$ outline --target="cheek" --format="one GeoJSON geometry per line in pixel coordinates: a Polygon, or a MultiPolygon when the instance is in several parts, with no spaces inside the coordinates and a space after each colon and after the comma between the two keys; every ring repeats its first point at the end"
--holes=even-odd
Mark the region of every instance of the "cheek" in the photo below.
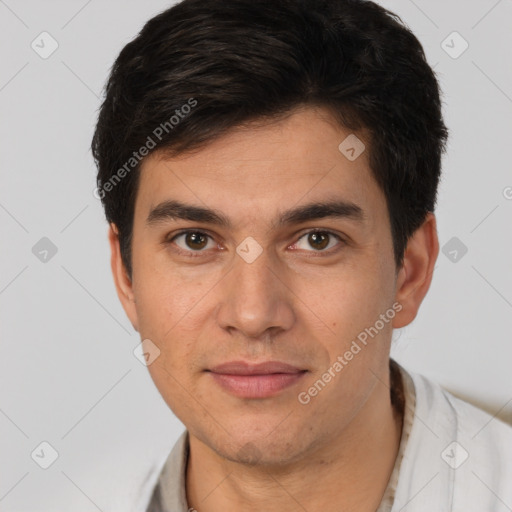
{"type": "Polygon", "coordinates": [[[176,272],[170,271],[164,273],[158,270],[151,265],[146,265],[134,274],[134,287],[137,310],[141,335],[151,338],[152,336],[164,341],[167,336],[171,335],[174,330],[181,329],[188,323],[188,318],[201,300],[203,285],[200,279],[192,285],[182,280],[176,272]]]}
{"type": "MultiPolygon", "coordinates": [[[[212,317],[208,304],[214,291],[215,276],[198,276],[194,279],[186,278],[174,269],[169,269],[164,272],[149,263],[134,271],[134,286],[140,335],[143,339],[148,338],[158,346],[161,352],[158,362],[174,375],[180,375],[183,381],[194,361],[194,355],[197,350],[201,331],[205,326],[205,322],[212,317]]],[[[157,380],[165,379],[166,375],[156,376],[157,380]]]]}
{"type": "MultiPolygon", "coordinates": [[[[153,362],[148,368],[151,378],[164,401],[177,417],[185,424],[189,425],[194,423],[194,418],[198,417],[198,406],[206,402],[201,392],[197,387],[194,381],[189,380],[186,373],[181,365],[174,364],[169,362],[169,354],[163,352],[160,357],[153,362]]],[[[201,414],[204,407],[199,407],[199,414],[201,414]]]]}
{"type": "Polygon", "coordinates": [[[310,311],[311,318],[317,318],[321,320],[320,324],[330,335],[330,339],[338,339],[338,343],[342,344],[355,335],[362,329],[375,322],[389,307],[393,294],[392,282],[375,262],[368,264],[360,261],[356,264],[341,268],[335,273],[325,273],[324,277],[317,276],[317,279],[307,282],[303,281],[301,286],[297,290],[297,296],[305,298],[303,302],[310,311]]]}

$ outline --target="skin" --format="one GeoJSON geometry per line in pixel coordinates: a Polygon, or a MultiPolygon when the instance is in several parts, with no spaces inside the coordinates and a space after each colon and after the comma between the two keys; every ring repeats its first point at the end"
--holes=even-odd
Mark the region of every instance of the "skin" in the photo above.
{"type": "Polygon", "coordinates": [[[161,396],[190,432],[190,452],[186,485],[188,504],[200,512],[245,510],[250,511],[375,511],[381,500],[397,456],[402,424],[392,409],[389,393],[389,357],[392,329],[410,324],[428,290],[439,249],[434,215],[430,213],[409,241],[401,269],[395,267],[389,218],[385,198],[367,166],[369,142],[360,134],[368,149],[351,162],[337,148],[351,132],[338,126],[325,109],[307,107],[269,124],[250,124],[234,130],[197,151],[169,158],[154,153],[143,162],[135,210],[132,249],[133,272],[130,280],[121,261],[116,227],[112,224],[109,233],[112,269],[119,298],[135,330],[156,344],[162,353],[148,368],[161,396]],[[263,399],[238,398],[221,388],[205,370],[223,362],[241,359],[254,362],[277,359],[308,371],[298,384],[263,399]],[[364,211],[364,220],[326,217],[291,226],[275,227],[275,220],[282,211],[304,204],[334,198],[355,202],[364,211]],[[323,375],[364,329],[373,325],[396,302],[402,310],[305,406],[297,398],[323,375]],[[231,228],[184,220],[166,220],[151,225],[146,222],[151,209],[168,198],[220,211],[232,221],[231,228]],[[204,232],[213,237],[198,250],[183,237],[170,241],[183,228],[204,232]],[[249,264],[235,250],[250,235],[264,251],[249,264]],[[325,248],[310,243],[308,233],[316,227],[343,238],[329,237],[325,248]]]}

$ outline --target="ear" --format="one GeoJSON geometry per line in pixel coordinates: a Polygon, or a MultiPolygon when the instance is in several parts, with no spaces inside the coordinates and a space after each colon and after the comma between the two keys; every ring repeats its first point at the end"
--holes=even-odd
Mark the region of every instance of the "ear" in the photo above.
{"type": "Polygon", "coordinates": [[[395,300],[402,305],[402,309],[396,314],[393,320],[393,328],[403,327],[411,323],[416,316],[420,306],[431,284],[434,267],[439,251],[439,244],[436,226],[436,219],[433,213],[429,213],[423,223],[413,234],[409,240],[405,251],[403,264],[399,271],[397,279],[395,300]]]}
{"type": "Polygon", "coordinates": [[[138,331],[138,320],[132,283],[122,259],[121,255],[118,231],[116,225],[111,222],[109,229],[108,235],[111,252],[111,267],[116,290],[124,310],[133,326],[136,331],[138,331]]]}

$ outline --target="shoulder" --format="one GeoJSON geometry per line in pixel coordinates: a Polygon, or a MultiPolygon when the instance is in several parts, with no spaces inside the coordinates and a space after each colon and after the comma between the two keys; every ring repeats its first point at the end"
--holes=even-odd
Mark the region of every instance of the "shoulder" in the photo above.
{"type": "MultiPolygon", "coordinates": [[[[486,452],[495,448],[498,442],[502,442],[499,452],[503,455],[507,453],[512,455],[512,427],[496,417],[457,397],[443,388],[437,383],[417,373],[408,372],[414,384],[416,396],[418,414],[423,413],[432,419],[433,423],[443,429],[451,427],[459,437],[469,440],[474,449],[485,448],[486,452]]],[[[507,461],[512,465],[512,457],[507,461]]]]}
{"type": "Polygon", "coordinates": [[[414,417],[401,468],[396,500],[403,505],[414,498],[415,506],[409,510],[454,510],[501,510],[503,503],[512,508],[512,427],[469,403],[456,397],[438,384],[419,374],[401,369],[405,380],[414,386],[414,417]]]}
{"type": "Polygon", "coordinates": [[[185,492],[185,475],[188,452],[188,432],[186,429],[177,439],[170,453],[163,454],[157,462],[142,486],[139,493],[139,498],[133,509],[134,511],[149,512],[162,512],[166,510],[173,510],[173,512],[187,511],[185,492]]]}

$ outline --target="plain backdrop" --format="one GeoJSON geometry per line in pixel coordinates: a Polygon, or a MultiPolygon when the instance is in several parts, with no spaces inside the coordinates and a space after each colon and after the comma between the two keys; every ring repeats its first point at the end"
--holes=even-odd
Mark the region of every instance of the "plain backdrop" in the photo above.
{"type": "MultiPolygon", "coordinates": [[[[0,218],[2,238],[0,285],[1,328],[0,349],[0,512],[131,511],[143,477],[165,457],[184,428],[164,403],[144,367],[132,353],[139,341],[118,301],[110,273],[107,228],[100,202],[93,196],[95,169],[89,147],[104,84],[114,59],[148,19],[172,4],[162,0],[56,1],[0,0],[0,173],[0,218]],[[54,449],[59,456],[48,469],[41,468],[36,455],[51,457],[54,449]],[[40,55],[57,44],[57,49],[45,59],[40,55]]],[[[414,323],[394,335],[393,356],[405,367],[440,382],[444,387],[512,424],[511,336],[512,292],[512,176],[510,158],[512,131],[511,1],[393,0],[379,2],[399,15],[421,41],[442,87],[445,121],[451,133],[436,212],[441,247],[431,289],[414,323]]]]}

